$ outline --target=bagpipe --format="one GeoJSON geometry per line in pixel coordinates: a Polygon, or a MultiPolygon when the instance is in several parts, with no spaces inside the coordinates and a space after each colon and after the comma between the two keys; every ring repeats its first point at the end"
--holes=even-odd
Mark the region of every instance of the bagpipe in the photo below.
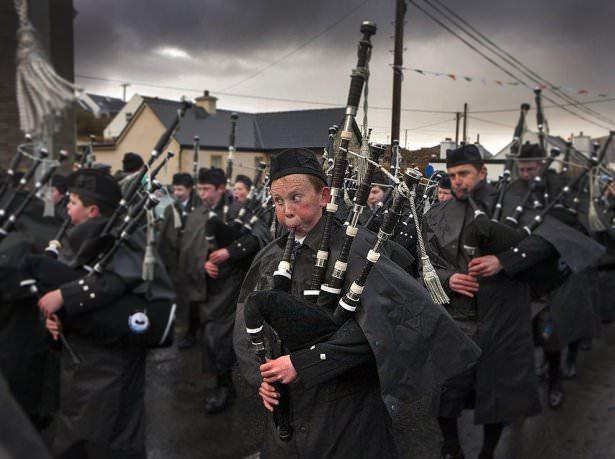
{"type": "Polygon", "coordinates": [[[224,193],[216,204],[210,209],[205,227],[206,239],[208,243],[208,249],[210,253],[220,248],[223,248],[231,244],[238,236],[234,233],[230,233],[227,223],[232,193],[232,177],[234,161],[236,130],[238,117],[237,113],[231,113],[231,127],[229,137],[228,153],[225,172],[226,180],[226,187],[224,193]]]}
{"type": "MultiPolygon", "coordinates": [[[[46,170],[30,191],[22,200],[15,210],[5,219],[4,223],[0,229],[0,241],[6,237],[10,231],[14,229],[16,222],[23,213],[39,191],[47,184],[62,162],[68,158],[68,155],[65,151],[61,150],[57,161],[46,170]]],[[[29,172],[36,169],[42,160],[47,154],[45,153],[31,168],[29,172]]],[[[9,209],[11,204],[13,203],[13,199],[10,199],[5,209],[9,209]]],[[[13,197],[17,197],[17,189],[13,197]]],[[[23,186],[28,182],[26,181],[23,186]]]]}
{"type": "MultiPolygon", "coordinates": [[[[9,166],[7,170],[7,175],[4,182],[0,188],[0,203],[7,190],[11,188],[14,182],[16,175],[17,170],[23,158],[23,156],[19,147],[17,151],[13,157],[9,166]]],[[[26,144],[30,144],[32,141],[31,135],[26,135],[26,144]]]]}
{"type": "MultiPolygon", "coordinates": [[[[66,283],[78,280],[84,285],[87,277],[102,276],[121,247],[128,246],[128,251],[133,249],[132,245],[136,243],[139,251],[144,250],[144,270],[148,260],[149,241],[145,247],[140,247],[135,234],[140,228],[140,224],[159,202],[157,192],[162,186],[154,179],[175,154],[169,150],[157,166],[153,166],[177,128],[189,104],[185,101],[178,111],[175,119],[159,139],[144,168],[126,190],[119,204],[107,221],[97,237],[85,242],[76,255],[84,269],[74,269],[56,260],[62,245],[62,241],[70,227],[70,219],[67,217],[55,238],[49,244],[44,255],[32,255],[24,259],[23,270],[27,278],[23,283],[34,293],[51,291],[66,283]],[[139,189],[148,174],[148,188],[146,193],[139,194],[139,189]]],[[[95,310],[62,319],[68,331],[75,331],[104,345],[123,346],[166,347],[172,344],[173,336],[173,327],[176,305],[169,300],[165,299],[148,300],[143,294],[128,292],[111,304],[95,310]]]]}
{"type": "MultiPolygon", "coordinates": [[[[331,234],[348,163],[347,151],[352,135],[352,129],[365,80],[368,74],[367,69],[371,47],[371,37],[376,33],[376,24],[366,21],[361,24],[362,38],[358,47],[357,65],[352,73],[350,86],[339,148],[334,160],[333,175],[331,181],[331,197],[324,216],[324,232],[313,269],[309,290],[300,298],[294,297],[290,292],[292,269],[291,259],[294,251],[294,230],[290,227],[283,256],[274,275],[274,290],[251,293],[246,299],[244,307],[244,316],[247,330],[254,350],[262,361],[267,354],[263,333],[263,326],[265,321],[277,332],[287,349],[304,348],[315,339],[322,340],[339,328],[339,324],[334,323],[331,310],[326,310],[316,303],[326,272],[331,234]],[[277,312],[274,305],[287,305],[277,312]]],[[[282,390],[280,404],[273,410],[280,440],[289,441],[292,435],[292,427],[289,422],[288,401],[283,387],[277,387],[282,390]]],[[[356,234],[356,228],[348,226],[346,234],[352,239],[356,234]]],[[[341,263],[336,264],[337,268],[341,267],[341,263]]]]}
{"type": "Polygon", "coordinates": [[[209,212],[205,228],[206,237],[210,252],[214,250],[228,246],[246,234],[250,233],[259,220],[265,223],[266,215],[272,211],[271,203],[267,196],[268,177],[263,182],[263,178],[267,165],[262,161],[256,168],[254,177],[246,200],[238,210],[236,216],[231,220],[228,215],[229,209],[229,197],[232,190],[232,183],[231,179],[233,167],[233,160],[235,149],[235,140],[236,124],[238,117],[234,112],[231,116],[231,132],[229,138],[229,154],[226,167],[227,190],[215,206],[209,212]]]}
{"type": "MultiPolygon", "coordinates": [[[[513,215],[515,221],[507,220],[507,224],[488,217],[486,209],[481,209],[475,200],[472,193],[467,193],[467,199],[474,212],[474,219],[466,229],[463,243],[468,252],[478,255],[496,255],[516,245],[522,240],[533,234],[538,227],[544,222],[549,213],[558,208],[563,208],[573,192],[586,178],[589,173],[602,162],[615,131],[612,131],[604,145],[599,157],[592,157],[587,160],[587,165],[580,174],[571,178],[556,196],[552,197],[542,210],[532,217],[531,221],[517,229],[518,219],[523,211],[517,206],[513,215]]],[[[551,162],[555,159],[557,151],[551,152],[551,162]]]]}
{"type": "MultiPolygon", "coordinates": [[[[0,208],[0,224],[9,216],[12,207],[21,194],[25,189],[30,181],[35,175],[37,171],[49,155],[49,152],[44,148],[40,148],[32,157],[32,163],[24,175],[19,180],[6,200],[2,204],[2,208],[0,208]]],[[[19,162],[24,153],[18,151],[17,155],[14,159],[14,162],[19,162]]]]}
{"type": "Polygon", "coordinates": [[[519,155],[522,144],[523,135],[526,125],[525,119],[530,108],[529,104],[525,103],[521,105],[519,118],[513,134],[513,140],[510,149],[510,153],[506,158],[504,170],[498,184],[498,194],[492,214],[492,219],[495,221],[499,221],[501,217],[503,204],[508,186],[512,179],[512,172],[515,160],[519,155]]]}
{"type": "Polygon", "coordinates": [[[543,203],[547,205],[550,197],[546,188],[543,193],[542,200],[536,195],[542,188],[546,186],[545,179],[551,165],[560,154],[560,150],[554,147],[550,152],[549,156],[544,160],[540,174],[535,177],[529,186],[528,190],[514,210],[513,214],[506,217],[504,220],[512,226],[518,226],[520,218],[526,208],[527,203],[533,198],[533,206],[535,209],[541,207],[543,203]]]}
{"type": "MultiPolygon", "coordinates": [[[[173,326],[176,306],[171,301],[164,299],[149,301],[143,295],[128,292],[109,305],[85,313],[63,318],[62,322],[68,332],[74,331],[103,345],[118,346],[166,347],[172,344],[174,330],[173,326]]],[[[32,292],[42,294],[58,288],[64,284],[78,280],[85,290],[87,278],[101,276],[106,272],[106,268],[121,247],[127,243],[139,227],[138,223],[145,213],[155,207],[159,201],[154,191],[161,186],[155,182],[142,207],[133,214],[120,227],[115,240],[105,251],[98,253],[99,244],[92,244],[79,254],[85,259],[90,258],[96,261],[92,268],[85,264],[83,269],[74,269],[47,255],[29,255],[24,258],[22,268],[24,275],[23,286],[28,286],[32,292]]]]}

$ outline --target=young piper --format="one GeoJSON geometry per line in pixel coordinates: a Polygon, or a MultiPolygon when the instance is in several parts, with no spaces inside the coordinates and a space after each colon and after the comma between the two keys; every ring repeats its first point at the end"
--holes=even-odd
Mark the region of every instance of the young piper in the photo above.
{"type": "Polygon", "coordinates": [[[451,190],[451,183],[450,179],[448,175],[444,175],[439,181],[437,190],[438,198],[438,202],[446,201],[453,198],[451,190]]]}
{"type": "MultiPolygon", "coordinates": [[[[222,218],[226,184],[225,172],[218,168],[199,170],[197,189],[203,205],[189,215],[181,247],[180,264],[188,289],[191,311],[197,314],[202,328],[202,374],[212,388],[206,395],[205,404],[205,413],[212,414],[224,411],[236,395],[231,375],[231,369],[235,361],[232,338],[237,298],[242,281],[253,258],[260,248],[264,246],[269,238],[268,229],[261,225],[255,226],[252,232],[243,236],[224,247],[208,247],[206,236],[207,221],[211,218],[222,218]]],[[[214,245],[219,245],[220,241],[212,241],[214,245]]],[[[229,211],[229,219],[235,216],[229,211]]]]}
{"type": "MultiPolygon", "coordinates": [[[[144,287],[141,277],[139,261],[143,256],[124,246],[115,254],[109,269],[96,276],[86,277],[84,267],[92,262],[93,252],[83,250],[97,240],[108,218],[121,200],[121,191],[115,180],[108,174],[91,169],[82,169],[69,176],[68,190],[70,194],[67,210],[74,226],[67,233],[68,249],[60,252],[60,260],[70,267],[84,272],[82,279],[66,283],[42,296],[39,301],[39,307],[46,317],[46,327],[56,341],[63,328],[71,345],[82,362],[78,364],[72,361],[66,349],[62,350],[60,406],[51,450],[56,458],[145,458],[144,426],[145,347],[123,347],[106,345],[89,336],[82,336],[77,328],[69,327],[84,314],[97,314],[97,309],[110,307],[126,293],[142,291],[144,287]]],[[[172,299],[174,293],[164,270],[159,263],[156,281],[156,295],[172,299]]]]}
{"type": "Polygon", "coordinates": [[[245,203],[246,200],[251,187],[252,187],[252,180],[245,175],[237,175],[235,183],[233,188],[233,192],[234,202],[237,202],[241,204],[245,203]]]}
{"type": "Polygon", "coordinates": [[[193,177],[187,173],[178,173],[173,175],[172,184],[174,202],[165,209],[158,239],[158,249],[168,273],[175,285],[175,289],[177,293],[178,319],[176,323],[176,333],[184,335],[177,346],[181,349],[192,346],[194,337],[199,327],[198,317],[189,313],[189,302],[184,294],[183,277],[179,270],[179,258],[181,243],[188,215],[200,204],[200,200],[195,191],[193,177]]]}
{"type": "MultiPolygon", "coordinates": [[[[245,297],[255,290],[267,290],[272,284],[273,273],[281,258],[288,236],[282,236],[265,247],[255,259],[244,281],[238,303],[234,336],[235,349],[243,375],[256,386],[265,408],[270,411],[279,404],[279,395],[273,384],[282,383],[289,391],[291,440],[283,442],[277,431],[274,417],[268,415],[261,457],[305,458],[395,458],[397,454],[391,432],[390,412],[399,409],[399,401],[419,392],[417,381],[438,385],[435,375],[466,369],[476,358],[475,348],[439,306],[433,304],[421,286],[386,256],[391,251],[386,247],[368,278],[356,317],[345,322],[331,338],[290,354],[283,351],[283,344],[271,333],[267,333],[267,347],[276,350],[272,359],[262,365],[250,345],[244,318],[245,297]],[[440,364],[452,367],[432,373],[432,365],[441,369],[440,364]],[[443,353],[432,353],[440,345],[443,353]],[[412,317],[412,326],[405,321],[412,317]],[[406,353],[415,350],[414,357],[406,353]]],[[[323,214],[330,192],[318,161],[309,150],[289,148],[271,159],[271,193],[275,203],[278,222],[285,227],[294,229],[298,246],[294,251],[290,292],[299,299],[310,285],[315,256],[325,229],[323,214]]],[[[365,257],[375,238],[373,233],[360,228],[353,244],[343,291],[356,279],[365,262],[365,257]]],[[[334,261],[346,237],[341,223],[336,222],[331,235],[331,257],[334,261]]],[[[335,262],[329,261],[329,273],[335,262]]],[[[302,322],[299,313],[295,321],[302,322]]]]}

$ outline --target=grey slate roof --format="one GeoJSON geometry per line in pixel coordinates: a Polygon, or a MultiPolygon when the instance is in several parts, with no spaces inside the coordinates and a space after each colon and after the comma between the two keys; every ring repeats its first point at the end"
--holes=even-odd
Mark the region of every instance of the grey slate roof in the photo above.
{"type": "MultiPolygon", "coordinates": [[[[304,110],[264,113],[251,113],[237,112],[239,116],[236,133],[236,148],[247,150],[275,150],[296,147],[322,147],[327,143],[328,130],[331,125],[341,123],[344,115],[344,108],[304,110]]],[[[231,124],[230,119],[232,111],[218,109],[215,115],[208,114],[204,109],[195,106],[187,111],[175,137],[182,146],[192,146],[194,135],[199,136],[201,148],[227,148],[231,124]]],[[[148,97],[144,97],[144,101],[148,104],[165,126],[169,125],[176,115],[180,102],[148,97]]]]}
{"type": "MultiPolygon", "coordinates": [[[[98,106],[100,110],[102,115],[113,115],[119,112],[123,107],[125,103],[122,99],[88,93],[88,95],[98,106]]],[[[86,110],[90,110],[85,104],[81,103],[79,104],[86,110]]]]}

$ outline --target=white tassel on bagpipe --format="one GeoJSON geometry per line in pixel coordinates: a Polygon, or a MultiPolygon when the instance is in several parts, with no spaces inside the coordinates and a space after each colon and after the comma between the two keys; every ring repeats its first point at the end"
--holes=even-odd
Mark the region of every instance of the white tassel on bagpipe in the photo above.
{"type": "Polygon", "coordinates": [[[596,208],[596,201],[599,197],[600,192],[599,179],[599,172],[598,168],[596,168],[590,172],[588,180],[589,180],[589,198],[588,221],[589,226],[591,231],[598,232],[606,231],[607,228],[601,219],[596,208]]]}
{"type": "Polygon", "coordinates": [[[156,260],[153,247],[155,242],[154,227],[154,210],[148,210],[146,214],[147,216],[147,240],[142,269],[142,279],[145,281],[153,281],[155,274],[155,264],[156,260]]]}
{"type": "Polygon", "coordinates": [[[37,37],[36,31],[28,19],[28,8],[26,0],[15,0],[15,6],[19,20],[19,25],[17,33],[16,84],[16,93],[21,131],[38,136],[48,135],[49,126],[53,125],[53,119],[60,116],[65,109],[73,102],[78,99],[90,108],[96,117],[99,113],[99,107],[82,91],[56,73],[46,56],[37,37]]]}
{"type": "Polygon", "coordinates": [[[415,202],[416,193],[414,189],[410,193],[410,206],[417,233],[418,246],[422,264],[422,277],[425,285],[431,296],[433,301],[437,304],[446,304],[450,302],[450,300],[443,288],[435,270],[426,252],[417,214],[415,202]]]}

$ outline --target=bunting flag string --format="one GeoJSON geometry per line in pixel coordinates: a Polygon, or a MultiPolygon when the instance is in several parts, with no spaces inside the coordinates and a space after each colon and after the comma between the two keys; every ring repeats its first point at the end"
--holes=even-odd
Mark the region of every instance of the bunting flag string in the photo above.
{"type": "MultiPolygon", "coordinates": [[[[470,83],[479,81],[482,85],[493,84],[501,87],[510,86],[516,86],[527,87],[533,90],[536,86],[524,85],[516,81],[512,81],[494,80],[486,78],[462,75],[454,73],[438,72],[415,68],[409,68],[403,67],[402,69],[406,71],[411,71],[419,74],[425,76],[444,77],[453,81],[464,81],[470,83]]],[[[602,92],[597,93],[585,88],[577,89],[565,86],[551,86],[542,84],[537,86],[538,88],[545,90],[559,90],[574,94],[586,96],[594,95],[601,98],[607,98],[611,96],[607,93],[602,92]]]]}

